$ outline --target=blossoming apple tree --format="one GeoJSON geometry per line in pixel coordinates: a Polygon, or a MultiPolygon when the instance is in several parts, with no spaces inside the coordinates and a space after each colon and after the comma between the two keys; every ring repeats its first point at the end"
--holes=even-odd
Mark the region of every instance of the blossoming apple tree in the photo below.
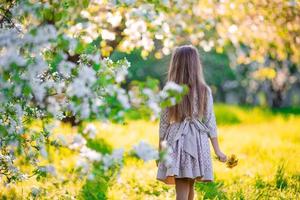
{"type": "MultiPolygon", "coordinates": [[[[104,169],[108,168],[116,162],[121,162],[123,150],[116,150],[110,155],[102,155],[86,146],[86,138],[94,138],[95,128],[91,125],[86,126],[82,132],[74,136],[69,142],[62,137],[56,137],[51,133],[56,122],[72,118],[73,125],[79,125],[81,121],[97,119],[97,120],[122,122],[127,111],[137,109],[142,106],[151,108],[154,118],[159,115],[161,105],[179,102],[182,94],[186,92],[187,88],[170,82],[167,88],[159,91],[156,85],[136,82],[129,91],[120,86],[125,80],[130,64],[125,58],[115,62],[100,55],[101,48],[97,43],[97,38],[87,41],[82,37],[70,34],[71,27],[76,26],[73,22],[80,19],[78,10],[87,6],[88,2],[79,3],[74,1],[59,2],[55,1],[44,3],[32,1],[19,1],[9,10],[13,15],[12,22],[14,27],[2,28],[0,34],[0,120],[0,169],[1,179],[8,183],[23,180],[32,176],[39,178],[49,174],[56,175],[55,166],[40,164],[40,157],[47,158],[49,145],[58,148],[68,148],[77,152],[80,157],[77,164],[85,174],[90,173],[90,166],[92,162],[102,162],[104,169]],[[16,164],[21,158],[34,167],[33,173],[23,172],[16,164]]],[[[136,155],[143,155],[144,160],[158,159],[158,152],[150,146],[143,152],[143,148],[136,146],[134,151],[139,151],[136,155]]]]}
{"type": "Polygon", "coordinates": [[[299,72],[300,52],[298,47],[300,43],[300,5],[298,1],[290,0],[263,1],[259,0],[239,0],[229,1],[225,0],[217,1],[210,0],[192,1],[175,0],[155,1],[137,1],[133,0],[127,1],[96,1],[90,1],[89,5],[79,13],[84,20],[74,25],[68,32],[75,35],[83,35],[84,40],[91,41],[101,35],[101,51],[103,55],[108,55],[116,49],[129,52],[135,48],[142,48],[141,54],[145,57],[154,51],[157,58],[168,55],[175,46],[182,43],[189,42],[207,51],[214,50],[220,53],[224,52],[229,55],[231,66],[237,75],[237,81],[245,89],[245,102],[253,103],[252,97],[259,91],[265,92],[269,106],[276,107],[282,106],[288,89],[299,82],[299,72]]]}

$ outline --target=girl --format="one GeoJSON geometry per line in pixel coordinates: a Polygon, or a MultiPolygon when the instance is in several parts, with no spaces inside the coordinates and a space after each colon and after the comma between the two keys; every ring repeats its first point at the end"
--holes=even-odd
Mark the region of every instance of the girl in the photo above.
{"type": "Polygon", "coordinates": [[[216,121],[213,106],[213,99],[211,90],[206,84],[203,75],[202,65],[201,65],[198,52],[196,48],[190,45],[185,45],[176,48],[172,56],[168,73],[168,81],[172,81],[178,84],[186,84],[189,88],[189,92],[180,103],[162,110],[159,127],[159,150],[160,152],[163,140],[170,148],[169,155],[171,159],[169,163],[164,161],[158,163],[157,179],[167,184],[175,184],[176,196],[176,200],[192,200],[194,197],[194,181],[201,181],[205,182],[213,180],[213,176],[212,163],[209,142],[210,138],[215,154],[221,162],[226,162],[227,156],[220,150],[217,135],[216,121]]]}

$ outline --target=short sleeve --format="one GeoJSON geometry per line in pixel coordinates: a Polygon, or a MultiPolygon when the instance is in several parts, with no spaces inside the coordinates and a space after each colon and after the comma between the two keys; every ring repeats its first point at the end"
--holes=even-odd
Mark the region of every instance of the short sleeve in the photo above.
{"type": "Polygon", "coordinates": [[[159,138],[162,140],[164,137],[169,125],[168,118],[168,111],[166,108],[162,110],[160,116],[159,131],[159,138]]]}
{"type": "Polygon", "coordinates": [[[209,136],[210,138],[217,137],[218,135],[217,130],[216,119],[213,106],[213,98],[212,93],[210,88],[208,86],[207,95],[207,105],[206,112],[204,120],[205,125],[206,125],[209,130],[209,136]]]}

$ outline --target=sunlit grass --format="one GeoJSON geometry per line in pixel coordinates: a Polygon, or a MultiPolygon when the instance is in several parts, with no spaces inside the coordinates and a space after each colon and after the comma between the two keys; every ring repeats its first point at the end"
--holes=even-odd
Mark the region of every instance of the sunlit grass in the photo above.
{"type": "MultiPolygon", "coordinates": [[[[240,122],[232,123],[221,123],[218,128],[219,138],[220,144],[223,151],[228,154],[236,154],[239,160],[238,166],[232,169],[227,168],[224,163],[221,163],[214,159],[213,161],[216,183],[205,184],[201,183],[197,185],[199,200],[203,197],[208,198],[216,197],[221,198],[238,198],[253,199],[262,194],[255,194],[256,189],[255,186],[260,181],[266,185],[271,184],[267,189],[271,190],[273,185],[277,185],[274,181],[278,167],[284,164],[284,172],[291,182],[285,191],[276,190],[272,191],[274,197],[279,194],[282,198],[294,198],[299,188],[295,186],[297,178],[300,174],[300,163],[297,158],[300,154],[300,117],[295,115],[288,116],[277,114],[276,115],[267,110],[262,110],[261,108],[249,109],[243,109],[233,106],[218,105],[216,107],[217,117],[230,110],[240,122]]],[[[166,186],[155,180],[156,172],[156,167],[154,162],[142,163],[144,162],[131,160],[126,162],[120,177],[121,182],[116,182],[113,187],[109,189],[109,197],[116,200],[120,193],[126,199],[163,199],[174,198],[174,188],[171,186],[166,186]],[[149,187],[153,189],[145,189],[149,187]]],[[[134,121],[125,126],[113,125],[99,132],[98,137],[105,138],[107,142],[115,148],[123,147],[127,149],[132,145],[144,140],[156,146],[158,141],[158,124],[154,122],[138,121],[134,121]]]]}
{"type": "MultiPolygon", "coordinates": [[[[225,164],[213,159],[215,178],[215,183],[200,183],[196,185],[198,199],[297,199],[300,192],[300,164],[299,160],[300,150],[300,116],[296,112],[280,114],[267,109],[259,108],[243,108],[236,106],[216,105],[215,109],[217,118],[219,139],[221,148],[228,155],[235,154],[239,160],[238,165],[232,169],[227,168],[225,164]]],[[[119,175],[110,181],[101,178],[101,181],[90,182],[86,190],[88,193],[91,187],[95,186],[93,190],[103,193],[101,199],[107,198],[112,200],[127,199],[174,199],[175,194],[174,187],[166,185],[155,180],[157,169],[154,161],[145,162],[131,157],[125,157],[124,166],[119,175]]],[[[5,195],[11,199],[28,198],[32,187],[44,189],[39,199],[52,199],[56,197],[60,199],[68,199],[71,195],[76,199],[82,199],[80,193],[85,186],[86,179],[76,180],[72,175],[77,172],[70,171],[77,159],[72,152],[66,149],[61,151],[50,149],[50,159],[57,168],[58,178],[65,180],[64,184],[57,184],[55,178],[49,178],[42,182],[38,182],[33,178],[13,186],[5,187],[0,185],[0,197],[5,195]]],[[[130,120],[126,125],[94,122],[98,130],[95,142],[88,141],[88,146],[104,153],[109,152],[114,148],[123,148],[127,151],[131,149],[133,145],[143,140],[157,147],[158,143],[158,121],[130,120]]],[[[67,135],[75,134],[77,130],[62,123],[58,128],[54,129],[54,135],[62,134],[67,135]]],[[[90,196],[84,199],[97,199],[90,196]]]]}

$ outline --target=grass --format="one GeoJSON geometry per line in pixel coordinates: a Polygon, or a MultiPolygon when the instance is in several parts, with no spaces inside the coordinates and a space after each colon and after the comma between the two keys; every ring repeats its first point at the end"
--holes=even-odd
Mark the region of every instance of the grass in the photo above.
{"type": "MultiPolygon", "coordinates": [[[[300,164],[299,160],[300,150],[300,116],[297,109],[272,110],[263,108],[240,107],[217,104],[215,108],[218,125],[219,142],[222,150],[228,154],[236,154],[239,160],[238,165],[232,169],[226,168],[225,164],[213,159],[215,182],[209,183],[196,183],[196,199],[300,199],[300,164]]],[[[63,184],[55,184],[55,178],[50,178],[41,183],[33,179],[7,188],[0,186],[0,199],[22,199],[33,198],[29,193],[33,187],[42,188],[40,196],[35,199],[71,199],[66,197],[72,196],[76,199],[109,199],[113,200],[126,199],[150,199],[174,199],[175,195],[174,187],[166,185],[155,180],[157,168],[154,161],[145,162],[131,157],[126,157],[123,169],[115,178],[111,179],[102,172],[95,166],[96,177],[93,181],[72,179],[73,171],[69,170],[77,158],[67,151],[58,152],[51,152],[52,158],[62,176],[67,181],[63,184]]],[[[96,141],[88,141],[88,147],[104,153],[110,152],[115,148],[131,149],[133,144],[137,144],[140,140],[144,140],[157,147],[158,133],[158,122],[141,120],[129,121],[126,125],[114,124],[106,124],[95,122],[98,131],[96,141]]],[[[54,132],[58,133],[71,134],[77,131],[66,125],[62,125],[54,132]]]]}
{"type": "MultiPolygon", "coordinates": [[[[300,174],[300,163],[297,156],[300,155],[300,115],[293,109],[281,111],[279,110],[273,111],[269,109],[261,108],[242,107],[219,104],[215,108],[218,124],[218,129],[219,139],[221,147],[225,153],[229,154],[233,153],[237,155],[239,162],[238,166],[232,169],[226,168],[224,164],[213,159],[215,182],[211,183],[197,183],[196,187],[197,193],[197,199],[297,199],[300,192],[300,184],[298,179],[300,174]]],[[[127,160],[118,181],[114,185],[108,192],[109,199],[119,199],[120,195],[124,199],[174,199],[175,192],[173,186],[167,186],[159,182],[155,181],[156,171],[155,163],[151,161],[146,163],[136,160],[127,160]]],[[[141,120],[130,122],[124,127],[120,125],[114,125],[101,129],[101,124],[97,124],[100,130],[98,137],[105,139],[111,145],[115,148],[124,147],[122,148],[129,149],[131,145],[137,143],[141,140],[145,140],[153,145],[157,146],[157,136],[158,126],[157,122],[153,122],[141,120]]]]}

